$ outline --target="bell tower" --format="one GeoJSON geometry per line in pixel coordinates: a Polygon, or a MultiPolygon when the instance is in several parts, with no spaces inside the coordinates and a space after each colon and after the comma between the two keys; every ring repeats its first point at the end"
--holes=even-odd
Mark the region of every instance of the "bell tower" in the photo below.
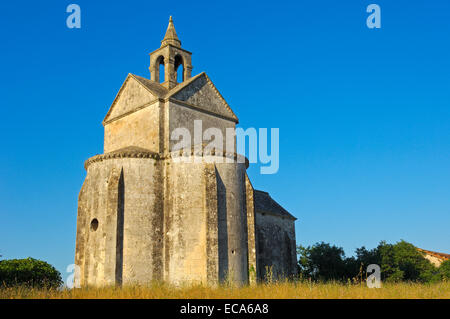
{"type": "Polygon", "coordinates": [[[191,57],[192,53],[181,48],[181,41],[178,39],[173,22],[172,15],[169,20],[169,24],[164,38],[161,42],[161,47],[150,54],[150,65],[149,69],[151,74],[151,80],[160,83],[169,90],[175,87],[178,83],[177,81],[179,69],[183,68],[181,83],[190,78],[192,70],[191,57]],[[160,74],[160,65],[164,65],[164,74],[160,74]]]}

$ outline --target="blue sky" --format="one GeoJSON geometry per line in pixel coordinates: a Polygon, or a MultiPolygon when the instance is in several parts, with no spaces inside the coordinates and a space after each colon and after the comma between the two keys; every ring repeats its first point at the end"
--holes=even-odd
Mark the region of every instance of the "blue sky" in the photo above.
{"type": "Polygon", "coordinates": [[[0,253],[5,258],[24,258],[29,256],[48,261],[64,273],[66,265],[73,263],[75,244],[77,197],[85,176],[83,164],[87,158],[102,152],[103,132],[101,122],[127,74],[132,73],[148,77],[148,53],[159,47],[171,14],[184,48],[193,52],[193,75],[205,70],[238,116],[242,128],[280,128],[280,171],[274,175],[260,175],[257,164],[248,170],[254,186],[267,191],[299,219],[296,224],[297,244],[310,245],[320,240],[343,246],[349,256],[359,246],[375,247],[380,240],[392,242],[404,239],[422,248],[450,253],[450,41],[450,1],[444,1],[226,1],[164,2],[142,1],[58,1],[4,1],[0,4],[1,68],[0,88],[2,110],[0,172],[0,253]],[[66,6],[71,3],[79,4],[82,11],[82,29],[76,30],[66,28],[66,6]],[[366,7],[371,3],[379,4],[382,11],[382,29],[368,30],[366,7]]]}

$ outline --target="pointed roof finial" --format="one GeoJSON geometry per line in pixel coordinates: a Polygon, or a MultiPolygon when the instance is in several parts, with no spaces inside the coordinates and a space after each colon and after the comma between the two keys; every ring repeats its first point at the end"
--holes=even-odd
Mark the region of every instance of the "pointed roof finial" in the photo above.
{"type": "Polygon", "coordinates": [[[168,44],[171,44],[178,47],[181,47],[181,41],[179,40],[174,27],[172,15],[169,19],[169,24],[164,38],[161,43],[162,43],[161,46],[162,47],[168,44]]]}

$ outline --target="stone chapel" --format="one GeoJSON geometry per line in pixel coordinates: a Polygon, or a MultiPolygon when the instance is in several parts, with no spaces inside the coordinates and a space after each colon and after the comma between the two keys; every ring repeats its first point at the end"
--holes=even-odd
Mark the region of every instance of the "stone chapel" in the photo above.
{"type": "MultiPolygon", "coordinates": [[[[216,160],[205,162],[186,162],[177,160],[180,156],[169,136],[175,128],[182,127],[192,131],[194,120],[201,120],[205,129],[212,127],[225,131],[236,126],[239,120],[205,72],[192,76],[191,52],[182,48],[171,18],[160,48],[150,53],[150,79],[131,74],[127,76],[104,119],[104,153],[90,158],[84,163],[87,174],[79,194],[76,241],[75,264],[80,266],[81,286],[130,285],[161,281],[173,284],[194,283],[216,284],[226,280],[240,284],[252,283],[267,278],[268,272],[277,279],[296,275],[295,218],[265,192],[254,189],[247,175],[248,161],[238,161],[239,155],[233,152],[209,152],[208,156],[216,160]],[[160,65],[164,65],[164,74],[160,74],[160,65]]],[[[190,156],[204,155],[202,147],[192,148],[190,156]]]]}

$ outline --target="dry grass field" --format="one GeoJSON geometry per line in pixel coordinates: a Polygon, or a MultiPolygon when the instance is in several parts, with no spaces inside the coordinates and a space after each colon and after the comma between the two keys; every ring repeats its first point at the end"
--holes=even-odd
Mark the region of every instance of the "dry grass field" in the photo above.
{"type": "Polygon", "coordinates": [[[439,298],[450,299],[450,282],[444,282],[432,284],[403,283],[393,284],[385,284],[379,289],[371,289],[363,285],[359,285],[332,283],[323,283],[319,284],[305,282],[301,283],[283,283],[263,284],[255,286],[235,287],[218,287],[214,288],[201,286],[181,287],[177,288],[162,284],[154,284],[146,286],[115,288],[61,290],[43,290],[24,288],[6,288],[0,289],[0,299],[20,299],[24,298],[39,299],[159,299],[277,299],[434,299],[439,298]]]}

